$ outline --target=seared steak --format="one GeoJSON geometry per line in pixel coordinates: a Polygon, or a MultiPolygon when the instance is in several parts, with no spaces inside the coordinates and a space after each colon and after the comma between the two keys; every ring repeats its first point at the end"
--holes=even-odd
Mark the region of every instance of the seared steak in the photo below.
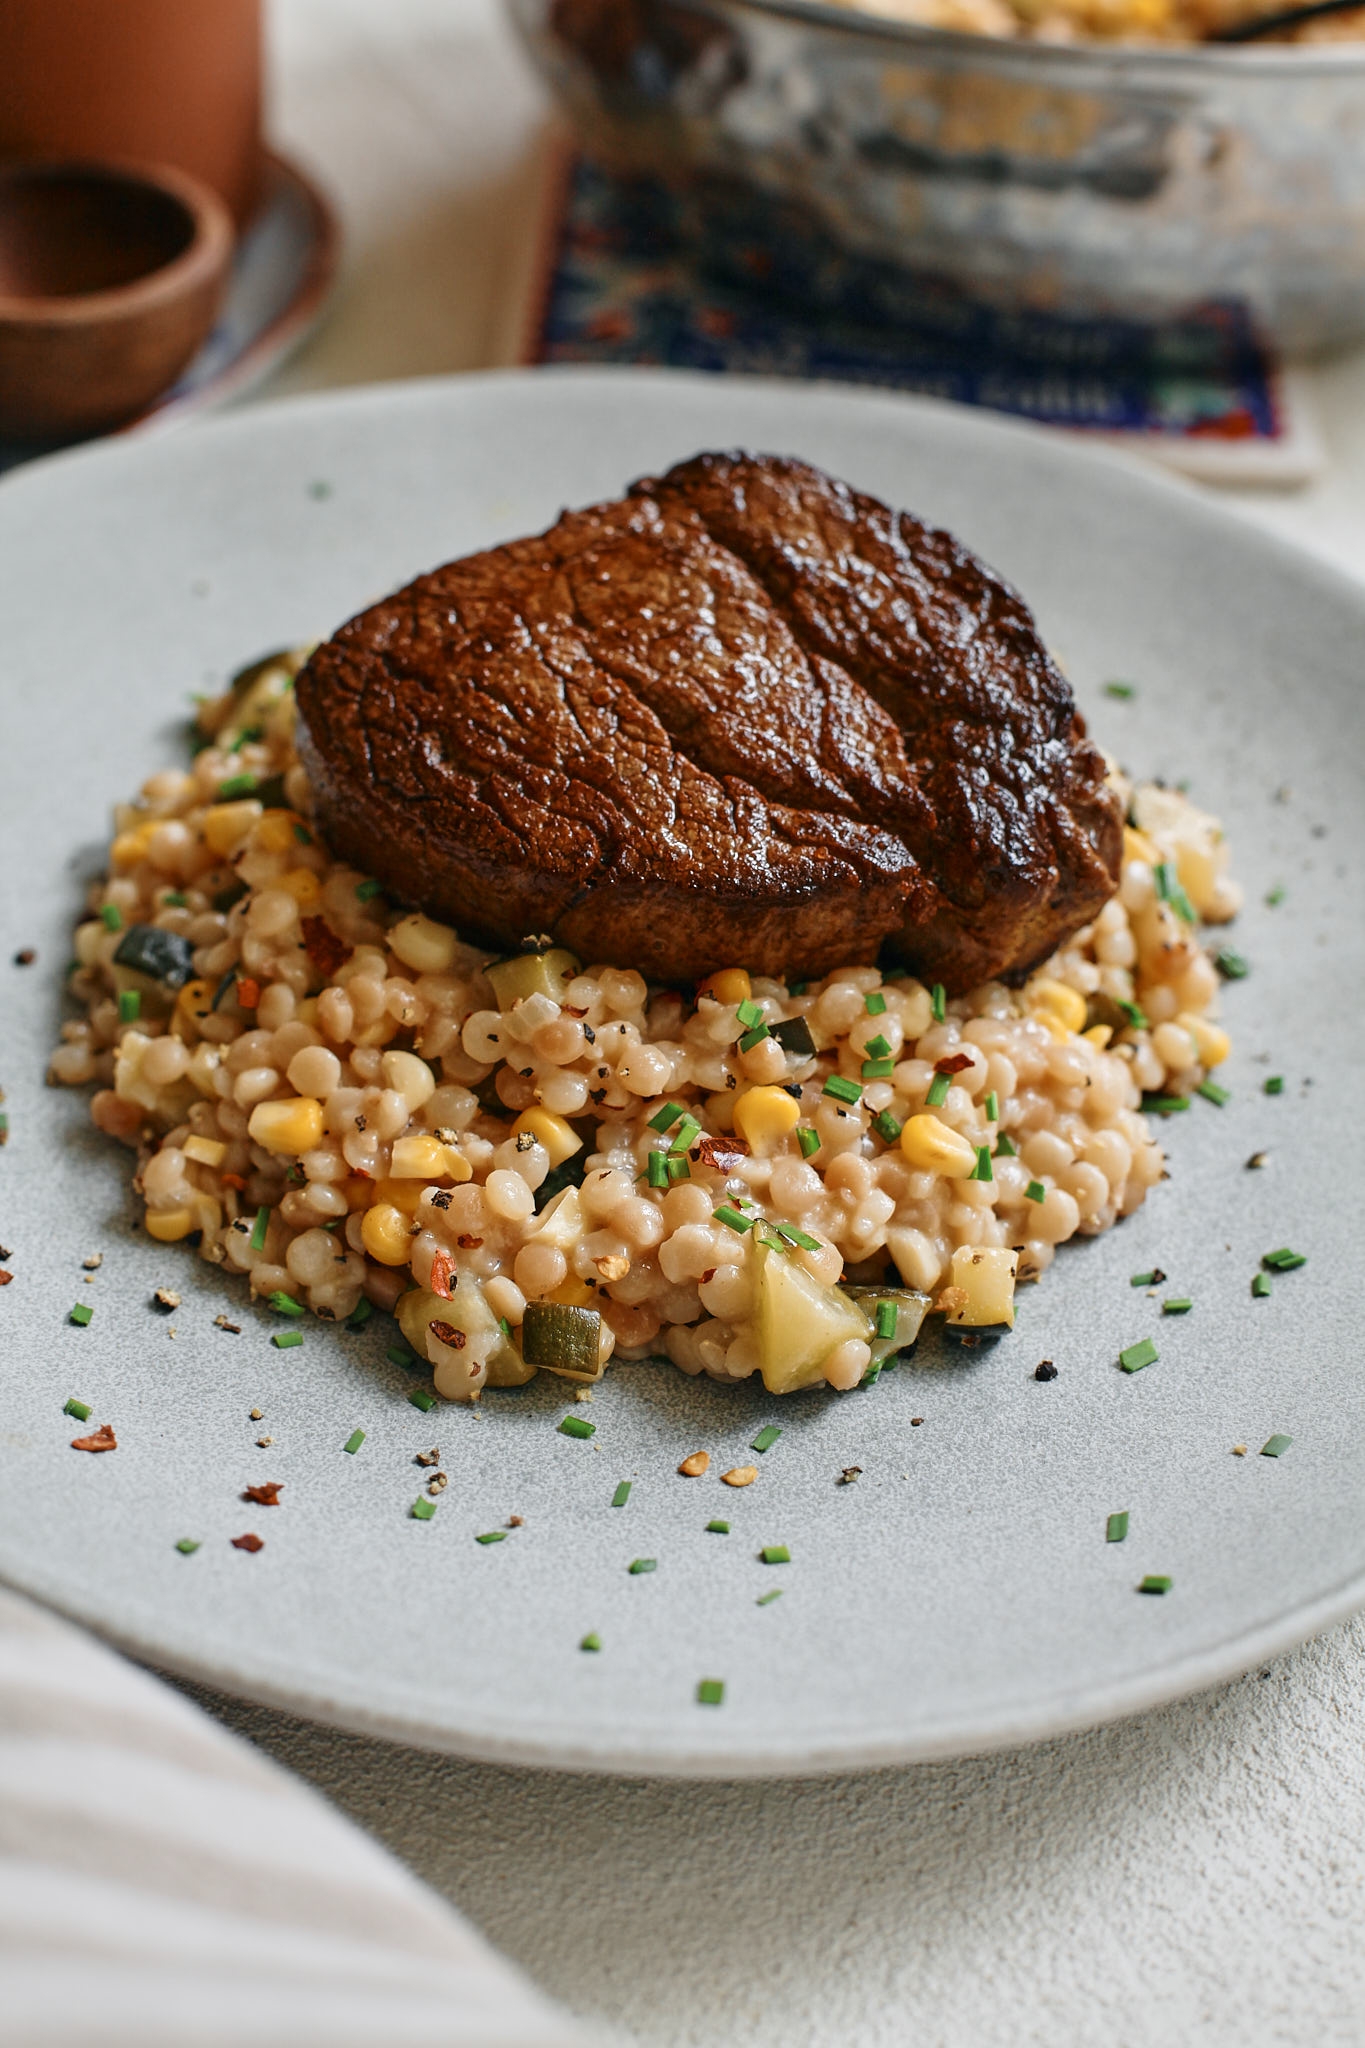
{"type": "Polygon", "coordinates": [[[515,947],[529,934],[549,933],[588,961],[633,965],[654,979],[687,982],[728,963],[765,974],[814,976],[887,949],[924,977],[957,990],[1034,963],[1098,910],[1117,884],[1120,810],[1067,687],[1018,596],[955,539],[793,460],[737,454],[703,454],[605,504],[566,514],[546,533],[447,564],[358,616],[316,651],[297,681],[301,747],[331,844],[392,891],[494,946],[515,947]]]}

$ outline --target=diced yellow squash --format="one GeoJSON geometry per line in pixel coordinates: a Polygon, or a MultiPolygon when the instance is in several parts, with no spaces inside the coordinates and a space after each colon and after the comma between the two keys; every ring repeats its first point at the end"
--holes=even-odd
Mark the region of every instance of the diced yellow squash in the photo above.
{"type": "Polygon", "coordinates": [[[564,948],[551,948],[541,953],[530,953],[489,965],[483,970],[492,985],[500,1011],[508,1011],[518,1002],[540,992],[562,1006],[566,997],[567,983],[581,972],[580,962],[564,948]]]}
{"type": "Polygon", "coordinates": [[[840,1289],[823,1286],[789,1255],[761,1245],[753,1253],[761,1260],[757,1291],[757,1336],[762,1377],[768,1393],[783,1394],[821,1381],[829,1354],[848,1340],[867,1341],[867,1318],[840,1289]]]}
{"type": "Polygon", "coordinates": [[[964,1304],[949,1311],[947,1319],[951,1324],[971,1327],[1014,1326],[1014,1291],[1018,1260],[1018,1252],[1002,1247],[967,1247],[954,1250],[951,1261],[950,1286],[965,1296],[964,1304]]]}
{"type": "Polygon", "coordinates": [[[568,1256],[586,1232],[579,1189],[569,1186],[555,1196],[533,1226],[526,1231],[526,1241],[550,1243],[568,1256]]]}

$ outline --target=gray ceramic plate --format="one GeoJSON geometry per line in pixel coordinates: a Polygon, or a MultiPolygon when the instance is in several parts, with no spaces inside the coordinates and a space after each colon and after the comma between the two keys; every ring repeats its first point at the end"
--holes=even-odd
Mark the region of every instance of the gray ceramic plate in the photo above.
{"type": "Polygon", "coordinates": [[[5,1377],[0,1571],[154,1662],[299,1712],[487,1758],[641,1771],[775,1773],[949,1754],[1048,1734],[1162,1701],[1243,1669],[1365,1601],[1363,1266],[1359,1217],[1362,691],[1365,593],[1178,486],[1027,430],[896,398],[648,374],[539,372],[357,392],[247,413],[179,437],[61,457],[0,486],[4,1067],[11,1140],[0,1158],[0,1233],[15,1280],[0,1292],[5,1377]],[[376,1320],[359,1336],[310,1325],[299,1350],[271,1349],[268,1318],[184,1251],[152,1247],[135,1225],[125,1157],[93,1136],[82,1097],[42,1087],[72,917],[116,799],[182,748],[188,697],[258,651],[317,633],[424,566],[525,530],[701,447],[739,443],[799,454],[957,529],[1032,599],[1101,737],[1135,770],[1181,778],[1227,821],[1250,904],[1236,935],[1253,971],[1228,989],[1230,1101],[1170,1121],[1171,1180],[1118,1232],[1065,1252],[994,1351],[925,1353],[856,1394],[774,1402],[651,1367],[616,1370],[595,1394],[591,1442],[557,1433],[565,1404],[552,1383],[423,1416],[376,1320]],[[439,1441],[453,1480],[431,1522],[413,1521],[417,1451],[439,1441]],[[91,1458],[69,1450],[68,1394],[117,1427],[119,1451],[91,1458]],[[715,1481],[770,1419],[783,1428],[746,1493],[715,1481]],[[1288,1243],[1311,1255],[1263,1301],[1249,1293],[1261,1253],[1288,1243]],[[1128,1278],[1156,1264],[1196,1307],[1177,1321],[1128,1278]],[[1151,1332],[1161,1360],[1135,1377],[1117,1370],[1119,1348],[1151,1332]],[[148,1299],[157,1283],[182,1292],[174,1339],[148,1299]],[[676,1478],[679,1456],[701,1445],[714,1453],[705,1481],[676,1478]],[[283,1480],[283,1506],[245,1508],[242,1486],[283,1480]],[[496,1546],[472,1540],[517,1513],[525,1524],[496,1546]],[[726,1680],[723,1707],[695,1703],[703,1677],[726,1680]],[[1128,1541],[1106,1544],[1106,1515],[1129,1510],[1128,1541]],[[1147,1572],[1174,1579],[1164,1599],[1135,1593],[1147,1572]],[[1294,1438],[1279,1460],[1254,1455],[1273,1431],[1294,1438]],[[253,1527],[268,1540],[255,1556],[228,1542],[253,1527]],[[770,1543],[790,1546],[789,1566],[757,1561],[770,1543]],[[1126,702],[1101,691],[1116,676],[1138,685],[1126,702]],[[96,1311],[86,1329],[66,1321],[77,1299],[96,1311]],[[79,1261],[98,1248],[105,1263],[88,1285],[79,1261]]]}

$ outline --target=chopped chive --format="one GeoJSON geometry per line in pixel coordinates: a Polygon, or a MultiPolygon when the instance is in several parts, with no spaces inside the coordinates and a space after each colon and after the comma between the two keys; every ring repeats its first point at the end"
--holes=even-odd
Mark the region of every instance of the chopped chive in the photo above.
{"type": "Polygon", "coordinates": [[[747,1029],[757,1026],[764,1021],[762,1006],[754,1001],[746,999],[736,1007],[736,1018],[739,1024],[747,1029]]]}
{"type": "Polygon", "coordinates": [[[685,1156],[674,1157],[670,1155],[667,1158],[667,1171],[670,1184],[676,1180],[690,1179],[690,1168],[688,1160],[685,1156]]]}
{"type": "Polygon", "coordinates": [[[1124,1541],[1128,1532],[1129,1516],[1128,1511],[1117,1511],[1108,1516],[1106,1526],[1106,1542],[1115,1543],[1124,1541]]]}
{"type": "Polygon", "coordinates": [[[601,1638],[596,1632],[590,1632],[580,1640],[579,1649],[584,1652],[601,1652],[601,1638]]]}
{"type": "Polygon", "coordinates": [[[837,1074],[831,1074],[823,1085],[822,1094],[850,1105],[855,1104],[860,1100],[862,1093],[862,1084],[837,1074]]]}
{"type": "Polygon", "coordinates": [[[1133,1288],[1154,1286],[1159,1283],[1165,1276],[1156,1268],[1134,1274],[1130,1277],[1130,1284],[1133,1288]]]}
{"type": "Polygon", "coordinates": [[[1264,901],[1267,907],[1276,907],[1284,901],[1286,893],[1284,885],[1276,885],[1264,896],[1264,901]]]}
{"type": "Polygon", "coordinates": [[[503,1530],[496,1530],[477,1534],[473,1540],[482,1545],[487,1545],[500,1542],[506,1539],[508,1531],[503,1530]]]}
{"type": "Polygon", "coordinates": [[[1103,685],[1104,693],[1109,697],[1120,700],[1127,700],[1133,698],[1136,694],[1136,688],[1132,683],[1116,680],[1110,680],[1103,685]]]}
{"type": "Polygon", "coordinates": [[[713,1212],[713,1220],[742,1235],[752,1229],[755,1219],[741,1215],[737,1209],[723,1204],[713,1212]]]}
{"type": "Polygon", "coordinates": [[[188,897],[183,891],[175,890],[169,890],[164,892],[162,899],[163,905],[167,907],[188,907],[188,897]]]}
{"type": "Polygon", "coordinates": [[[985,1114],[988,1121],[998,1123],[999,1115],[998,1097],[996,1091],[989,1091],[985,1099],[985,1114]]]}
{"type": "Polygon", "coordinates": [[[635,1558],[628,1567],[629,1575],[641,1575],[654,1572],[657,1568],[657,1560],[650,1558],[635,1558]]]}
{"type": "Polygon", "coordinates": [[[781,1427],[774,1425],[765,1425],[752,1441],[751,1448],[761,1453],[766,1452],[782,1433],[781,1427]]]}
{"type": "Polygon", "coordinates": [[[193,1554],[201,1545],[199,1540],[186,1537],[178,1540],[174,1546],[177,1551],[184,1555],[193,1554]]]}
{"type": "Polygon", "coordinates": [[[558,1426],[558,1432],[574,1438],[585,1439],[592,1437],[596,1432],[596,1425],[581,1417],[566,1414],[561,1420],[558,1426]]]}
{"type": "Polygon", "coordinates": [[[1159,1354],[1156,1346],[1150,1338],[1145,1337],[1138,1342],[1126,1348],[1120,1353],[1119,1362],[1125,1372],[1134,1373],[1157,1361],[1159,1354]]]}
{"type": "Polygon", "coordinates": [[[756,1600],[755,1604],[761,1607],[771,1604],[781,1597],[784,1589],[780,1588],[772,1588],[756,1600]]]}
{"type": "Polygon", "coordinates": [[[303,1343],[303,1333],[297,1329],[287,1328],[272,1335],[271,1342],[275,1347],[281,1349],[296,1348],[303,1343]]]}
{"type": "Polygon", "coordinates": [[[1307,1261],[1306,1255],[1296,1253],[1286,1246],[1263,1255],[1262,1266],[1282,1272],[1294,1270],[1303,1266],[1307,1261]]]}
{"type": "Polygon", "coordinates": [[[1189,1110],[1189,1097],[1177,1095],[1147,1094],[1142,1097],[1142,1108],[1145,1113],[1156,1114],[1164,1116],[1189,1110]]]}
{"type": "Polygon", "coordinates": [[[377,879],[370,878],[364,881],[356,887],[355,895],[359,902],[368,902],[381,893],[382,885],[377,879]]]}
{"type": "Polygon", "coordinates": [[[123,989],[118,996],[118,1011],[119,1021],[126,1024],[133,1023],[139,1019],[141,1007],[141,993],[135,989],[123,989]]]}
{"type": "Polygon", "coordinates": [[[219,785],[217,792],[217,801],[230,801],[252,795],[257,788],[257,776],[250,772],[243,772],[227,779],[219,785]]]}
{"type": "Polygon", "coordinates": [[[415,1388],[409,1391],[408,1398],[409,1402],[424,1413],[430,1412],[436,1405],[436,1400],[434,1396],[422,1388],[415,1388]]]}
{"type": "Polygon", "coordinates": [[[1145,1030],[1149,1028],[1149,1020],[1139,1005],[1133,1001],[1120,1000],[1117,1006],[1127,1019],[1129,1025],[1134,1029],[1145,1030]]]}
{"type": "Polygon", "coordinates": [[[405,1343],[400,1340],[390,1345],[385,1354],[387,1362],[406,1368],[413,1368],[422,1363],[405,1343]]]}
{"type": "Polygon", "coordinates": [[[747,1052],[769,1037],[769,1026],[765,1021],[745,1031],[738,1040],[738,1045],[741,1052],[747,1052]]]}
{"type": "Polygon", "coordinates": [[[653,1151],[647,1156],[646,1171],[647,1184],[652,1188],[663,1188],[669,1184],[669,1166],[667,1154],[657,1151],[653,1151]]]}
{"type": "Polygon", "coordinates": [[[759,1554],[762,1562],[769,1565],[789,1563],[791,1561],[789,1547],[783,1543],[764,1547],[759,1554]]]}
{"type": "Polygon", "coordinates": [[[373,1304],[367,1297],[362,1296],[346,1319],[346,1327],[353,1329],[359,1329],[368,1321],[373,1313],[373,1304]]]}
{"type": "Polygon", "coordinates": [[[1170,860],[1158,864],[1154,872],[1156,892],[1159,899],[1168,902],[1177,915],[1185,922],[1193,924],[1197,921],[1188,897],[1179,880],[1176,864],[1170,860]]]}
{"type": "Polygon", "coordinates": [[[1165,1298],[1162,1305],[1162,1311],[1164,1315],[1182,1315],[1190,1311],[1193,1306],[1192,1298],[1187,1297],[1165,1298]]]}
{"type": "Polygon", "coordinates": [[[619,1508],[624,1506],[629,1498],[632,1488],[632,1481],[623,1479],[616,1487],[612,1497],[611,1504],[612,1508],[619,1508]]]}
{"type": "Polygon", "coordinates": [[[1017,1147],[1008,1135],[1002,1133],[998,1138],[995,1157],[1018,1157],[1017,1147]]]}
{"type": "Polygon", "coordinates": [[[799,1127],[797,1133],[798,1142],[803,1158],[809,1158],[820,1149],[821,1141],[818,1135],[811,1127],[799,1127]]]}
{"type": "Polygon", "coordinates": [[[883,1056],[864,1061],[861,1066],[861,1077],[865,1081],[890,1078],[894,1072],[895,1062],[891,1057],[883,1056]]]}
{"type": "Polygon", "coordinates": [[[951,1084],[950,1077],[946,1074],[936,1073],[932,1076],[926,1096],[926,1106],[932,1108],[943,1105],[947,1098],[951,1084]]]}
{"type": "Polygon", "coordinates": [[[1289,1448],[1293,1440],[1290,1435],[1279,1433],[1273,1433],[1262,1447],[1259,1455],[1265,1457],[1278,1458],[1289,1448]]]}
{"type": "Polygon", "coordinates": [[[270,1208],[264,1206],[257,1212],[251,1231],[249,1242],[252,1250],[261,1250],[265,1247],[271,1212],[270,1208]]]}
{"type": "Polygon", "coordinates": [[[1148,1574],[1140,1583],[1137,1589],[1140,1593],[1152,1595],[1164,1595],[1172,1589],[1173,1580],[1167,1575],[1148,1574]]]}
{"type": "Polygon", "coordinates": [[[874,1058],[884,1058],[890,1055],[892,1050],[890,1044],[880,1032],[872,1039],[866,1042],[863,1049],[866,1054],[874,1058]]]}
{"type": "Polygon", "coordinates": [[[875,1385],[880,1376],[883,1369],[883,1361],[877,1361],[870,1364],[858,1383],[860,1387],[869,1387],[875,1385]]]}
{"type": "Polygon", "coordinates": [[[498,1328],[504,1338],[510,1341],[512,1336],[512,1328],[509,1321],[506,1317],[498,1317],[498,1328]]]}
{"type": "Polygon", "coordinates": [[[977,1148],[977,1165],[967,1178],[981,1182],[993,1182],[990,1147],[984,1145],[977,1148]]]}
{"type": "Polygon", "coordinates": [[[1219,973],[1226,979],[1232,980],[1243,978],[1250,972],[1249,964],[1245,957],[1231,947],[1224,947],[1214,954],[1214,963],[1219,973]]]}
{"type": "Polygon", "coordinates": [[[932,988],[931,995],[932,1015],[935,1021],[942,1023],[946,1016],[946,998],[944,985],[936,983],[932,988]]]}
{"type": "Polygon", "coordinates": [[[668,1132],[684,1113],[683,1106],[670,1099],[649,1121],[647,1127],[661,1133],[668,1132]]]}
{"type": "Polygon", "coordinates": [[[268,1297],[268,1305],[274,1312],[291,1316],[302,1316],[305,1312],[304,1305],[282,1290],[273,1290],[268,1297]]]}
{"type": "Polygon", "coordinates": [[[669,1150],[671,1155],[684,1154],[701,1134],[701,1127],[694,1117],[686,1116],[673,1138],[669,1150]]]}
{"type": "Polygon", "coordinates": [[[1266,1095],[1275,1096],[1283,1094],[1285,1084],[1283,1076],[1276,1075],[1268,1077],[1263,1084],[1263,1091],[1266,1095]]]}
{"type": "Polygon", "coordinates": [[[725,1687],[724,1681],[716,1679],[702,1679],[697,1686],[697,1702],[702,1705],[717,1706],[723,1704],[725,1687]]]}
{"type": "Polygon", "coordinates": [[[897,1330],[899,1310],[898,1304],[893,1301],[882,1301],[877,1304],[875,1315],[875,1333],[878,1339],[887,1340],[894,1340],[897,1330]]]}
{"type": "Polygon", "coordinates": [[[436,1512],[437,1504],[435,1500],[425,1496],[420,1496],[413,1502],[410,1512],[412,1519],[429,1520],[433,1518],[436,1512]]]}
{"type": "Polygon", "coordinates": [[[1222,1107],[1230,1098],[1230,1091],[1210,1079],[1206,1078],[1196,1087],[1196,1093],[1216,1106],[1222,1107]]]}
{"type": "Polygon", "coordinates": [[[79,1327],[86,1327],[92,1319],[93,1309],[89,1304],[81,1302],[74,1305],[69,1312],[68,1320],[73,1324],[79,1327]]]}
{"type": "Polygon", "coordinates": [[[264,728],[258,725],[250,725],[242,728],[230,745],[228,751],[233,754],[239,753],[246,744],[258,742],[264,737],[264,728]]]}
{"type": "Polygon", "coordinates": [[[706,1533],[730,1534],[730,1525],[728,1520],[718,1519],[713,1519],[705,1525],[706,1533]]]}
{"type": "Polygon", "coordinates": [[[868,1015],[880,1015],[885,1013],[887,1005],[885,996],[881,991],[877,990],[867,994],[865,998],[865,1010],[868,1015]]]}
{"type": "Polygon", "coordinates": [[[74,1397],[70,1397],[64,1405],[63,1413],[83,1422],[88,1420],[92,1411],[90,1406],[74,1397]]]}
{"type": "Polygon", "coordinates": [[[346,1441],[342,1447],[344,1452],[351,1455],[356,1454],[366,1438],[366,1432],[362,1429],[357,1428],[346,1441]]]}
{"type": "Polygon", "coordinates": [[[312,834],[301,824],[296,822],[293,827],[294,837],[298,843],[306,845],[314,844],[312,834]]]}
{"type": "Polygon", "coordinates": [[[123,926],[123,919],[122,914],[117,905],[112,903],[105,903],[101,908],[99,913],[101,920],[107,929],[112,932],[119,931],[123,926]]]}
{"type": "Polygon", "coordinates": [[[1024,1192],[1026,1199],[1041,1204],[1045,1202],[1047,1190],[1043,1184],[1035,1179],[1029,1182],[1024,1192]]]}
{"type": "Polygon", "coordinates": [[[784,1221],[778,1221],[774,1227],[778,1235],[789,1244],[810,1251],[821,1249],[821,1242],[799,1227],[784,1221]]]}
{"type": "Polygon", "coordinates": [[[1261,1299],[1269,1297],[1272,1292],[1272,1285],[1270,1275],[1264,1272],[1259,1272],[1254,1276],[1251,1286],[1251,1293],[1253,1298],[1261,1299]]]}

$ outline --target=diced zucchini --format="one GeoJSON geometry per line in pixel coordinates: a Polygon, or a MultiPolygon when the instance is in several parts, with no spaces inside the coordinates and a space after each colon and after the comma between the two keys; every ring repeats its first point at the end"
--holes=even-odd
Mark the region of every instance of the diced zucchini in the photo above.
{"type": "Polygon", "coordinates": [[[601,1315],[597,1309],[552,1302],[528,1303],[522,1327],[523,1354],[528,1364],[577,1381],[596,1381],[605,1369],[600,1359],[601,1315]]]}
{"type": "Polygon", "coordinates": [[[978,1329],[1001,1325],[1012,1328],[1014,1323],[1014,1290],[1019,1253],[1003,1247],[968,1247],[959,1247],[951,1257],[950,1287],[966,1296],[963,1304],[948,1311],[946,1321],[953,1325],[978,1329]]]}
{"type": "Polygon", "coordinates": [[[552,1199],[526,1234],[527,1240],[551,1244],[567,1255],[573,1251],[586,1233],[587,1228],[583,1216],[579,1186],[568,1186],[552,1199]]]}
{"type": "MultiPolygon", "coordinates": [[[[878,1366],[887,1358],[912,1347],[917,1340],[921,1326],[930,1306],[930,1296],[917,1290],[889,1287],[846,1286],[843,1291],[865,1316],[869,1330],[867,1340],[872,1346],[872,1365],[878,1366]],[[894,1324],[886,1334],[878,1335],[879,1309],[894,1310],[894,1324]]],[[[883,1313],[880,1322],[892,1323],[891,1315],[883,1313]]]]}
{"type": "Polygon", "coordinates": [[[803,1015],[770,1026],[770,1034],[788,1054],[801,1058],[813,1056],[819,1050],[807,1020],[803,1015]]]}
{"type": "Polygon", "coordinates": [[[128,928],[113,956],[115,965],[131,970],[171,989],[178,989],[193,976],[193,948],[189,940],[179,933],[148,924],[134,924],[128,928]]]}
{"type": "Polygon", "coordinates": [[[791,1255],[764,1244],[754,1248],[760,1262],[757,1291],[757,1332],[761,1371],[766,1390],[776,1395],[820,1382],[830,1353],[848,1340],[868,1341],[867,1317],[841,1290],[821,1285],[791,1255]]]}
{"type": "Polygon", "coordinates": [[[500,1010],[510,1010],[516,1002],[540,992],[561,1005],[565,1000],[568,982],[581,972],[580,962],[566,949],[556,947],[489,964],[484,970],[492,986],[500,1010]]]}
{"type": "Polygon", "coordinates": [[[399,1298],[395,1313],[405,1338],[417,1354],[433,1365],[436,1391],[448,1399],[467,1399],[484,1384],[503,1386],[520,1384],[534,1376],[535,1366],[527,1364],[493,1313],[477,1280],[463,1276],[448,1299],[427,1290],[412,1288],[399,1298]],[[445,1342],[431,1329],[433,1324],[447,1326],[466,1340],[461,1346],[445,1342]]]}

